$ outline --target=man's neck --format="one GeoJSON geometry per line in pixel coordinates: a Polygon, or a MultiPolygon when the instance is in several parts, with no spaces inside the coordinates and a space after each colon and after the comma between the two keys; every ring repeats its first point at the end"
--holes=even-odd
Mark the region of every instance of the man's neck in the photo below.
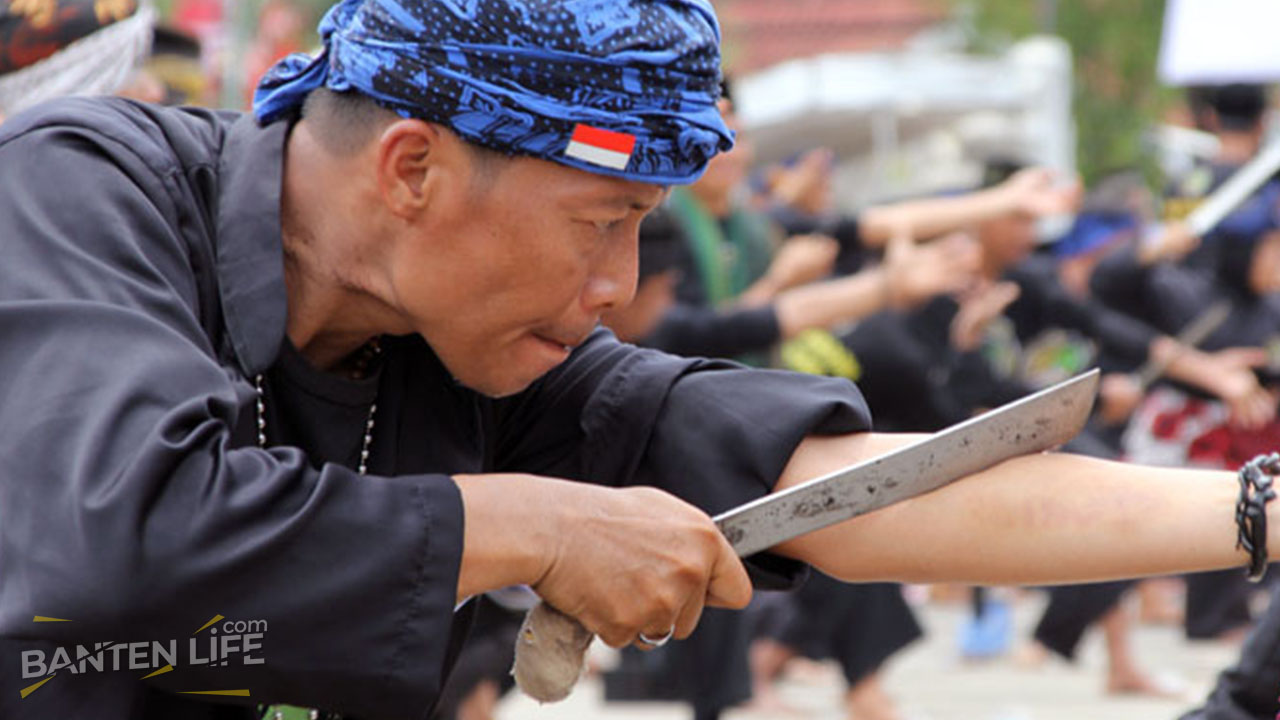
{"type": "Polygon", "coordinates": [[[361,252],[360,243],[378,231],[366,212],[356,223],[351,206],[369,206],[352,200],[352,193],[361,193],[359,179],[350,172],[351,159],[334,158],[319,147],[302,121],[290,136],[285,161],[281,230],[288,309],[287,336],[308,362],[321,370],[333,370],[372,339],[384,333],[403,334],[393,310],[371,290],[370,253],[361,252]]]}

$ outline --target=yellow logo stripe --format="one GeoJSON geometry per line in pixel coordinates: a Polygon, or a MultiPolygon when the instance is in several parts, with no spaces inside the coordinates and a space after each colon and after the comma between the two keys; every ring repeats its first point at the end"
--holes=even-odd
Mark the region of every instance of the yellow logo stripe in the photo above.
{"type": "Polygon", "coordinates": [[[167,665],[141,678],[143,680],[175,670],[172,665],[167,665]]]}
{"type": "Polygon", "coordinates": [[[29,695],[56,676],[56,674],[43,679],[36,683],[21,690],[20,691],[20,699],[24,699],[29,695]]]}
{"type": "Polygon", "coordinates": [[[33,622],[70,622],[71,620],[40,616],[33,616],[33,622]]]}
{"type": "Polygon", "coordinates": [[[219,621],[224,619],[224,615],[218,614],[193,633],[193,635],[197,634],[207,628],[219,621]]]}
{"type": "Polygon", "coordinates": [[[208,695],[231,696],[237,696],[248,697],[251,692],[247,689],[241,689],[239,690],[226,690],[204,691],[189,691],[179,693],[181,694],[199,694],[208,695]]]}

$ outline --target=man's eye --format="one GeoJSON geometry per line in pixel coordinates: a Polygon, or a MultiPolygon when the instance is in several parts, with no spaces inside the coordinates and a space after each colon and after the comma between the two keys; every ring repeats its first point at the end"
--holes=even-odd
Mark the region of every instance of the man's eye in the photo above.
{"type": "Polygon", "coordinates": [[[618,228],[624,221],[623,219],[618,219],[614,220],[596,220],[591,222],[599,232],[604,233],[610,232],[618,228]]]}

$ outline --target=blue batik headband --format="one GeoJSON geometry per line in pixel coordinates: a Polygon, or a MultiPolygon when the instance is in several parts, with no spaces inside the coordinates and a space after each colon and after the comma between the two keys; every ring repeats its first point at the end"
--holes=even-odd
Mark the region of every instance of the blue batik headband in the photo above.
{"type": "Polygon", "coordinates": [[[732,147],[733,138],[715,106],[719,93],[719,27],[708,0],[343,0],[326,14],[318,28],[324,45],[319,56],[293,55],[277,64],[264,78],[255,95],[255,113],[264,124],[296,110],[313,89],[358,90],[399,115],[446,124],[466,140],[499,151],[542,158],[589,171],[657,184],[681,184],[696,181],[712,156],[732,147]]]}

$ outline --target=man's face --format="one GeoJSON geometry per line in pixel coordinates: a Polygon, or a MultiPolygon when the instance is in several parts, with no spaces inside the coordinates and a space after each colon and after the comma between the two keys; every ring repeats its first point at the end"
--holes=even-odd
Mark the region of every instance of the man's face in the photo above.
{"type": "Polygon", "coordinates": [[[659,186],[606,177],[532,158],[497,159],[494,169],[484,173],[474,159],[468,178],[443,188],[432,198],[432,207],[411,230],[402,252],[396,253],[392,269],[396,300],[409,323],[425,338],[454,377],[468,387],[493,397],[517,393],[566,359],[572,347],[582,342],[606,311],[625,306],[636,292],[638,227],[643,216],[659,204],[666,192],[659,186]]]}
{"type": "Polygon", "coordinates": [[[1034,249],[1036,240],[1036,223],[1030,216],[1020,213],[1014,213],[980,223],[978,229],[979,240],[988,265],[1003,268],[1008,268],[1024,260],[1034,249]]]}
{"type": "Polygon", "coordinates": [[[1264,236],[1255,249],[1250,263],[1248,281],[1251,290],[1257,295],[1266,295],[1280,292],[1280,231],[1271,231],[1264,236]]]}

